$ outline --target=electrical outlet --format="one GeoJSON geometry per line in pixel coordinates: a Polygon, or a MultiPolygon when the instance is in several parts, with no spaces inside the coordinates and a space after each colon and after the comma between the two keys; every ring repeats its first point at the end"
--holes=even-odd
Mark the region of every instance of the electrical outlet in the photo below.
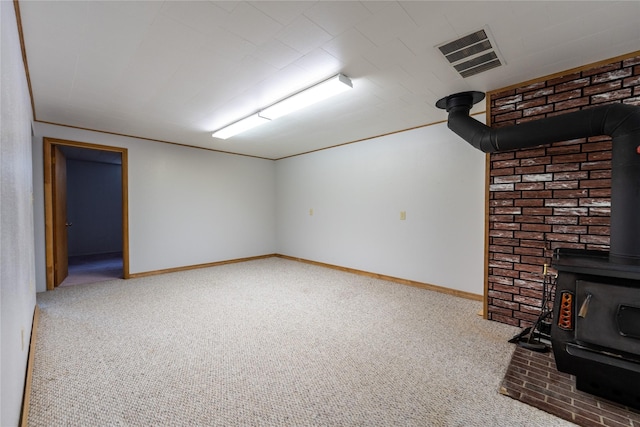
{"type": "Polygon", "coordinates": [[[21,351],[24,351],[24,327],[22,327],[21,330],[21,351]]]}
{"type": "Polygon", "coordinates": [[[406,211],[401,211],[400,214],[400,220],[406,220],[406,211]]]}
{"type": "Polygon", "coordinates": [[[314,214],[313,209],[312,207],[310,210],[309,208],[309,215],[312,216],[313,216],[313,212],[314,214]]]}

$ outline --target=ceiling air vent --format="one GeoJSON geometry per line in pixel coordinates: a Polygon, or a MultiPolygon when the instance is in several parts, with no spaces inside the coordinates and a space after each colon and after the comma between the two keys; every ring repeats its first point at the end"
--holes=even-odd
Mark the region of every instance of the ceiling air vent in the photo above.
{"type": "Polygon", "coordinates": [[[490,36],[488,29],[482,29],[452,41],[436,46],[458,73],[464,78],[480,73],[499,66],[503,65],[504,61],[495,46],[495,43],[490,36]]]}

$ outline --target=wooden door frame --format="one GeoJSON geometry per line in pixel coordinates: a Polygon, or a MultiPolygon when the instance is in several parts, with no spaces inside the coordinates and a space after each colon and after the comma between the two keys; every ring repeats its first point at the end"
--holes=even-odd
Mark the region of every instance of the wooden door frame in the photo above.
{"type": "Polygon", "coordinates": [[[66,156],[63,152],[61,146],[56,145],[52,145],[52,191],[53,195],[52,204],[52,211],[54,212],[53,223],[54,263],[54,287],[59,286],[65,279],[68,275],[68,231],[67,208],[67,169],[66,156]]]}
{"type": "Polygon", "coordinates": [[[122,234],[123,278],[127,280],[130,276],[129,269],[129,237],[128,214],[128,160],[126,148],[109,146],[45,137],[43,138],[44,170],[45,225],[45,248],[46,270],[46,290],[52,290],[55,288],[54,283],[55,272],[54,257],[54,222],[53,199],[54,184],[52,179],[53,175],[52,160],[52,152],[54,146],[69,146],[103,151],[118,152],[121,154],[122,166],[121,164],[122,198],[122,234]]]}

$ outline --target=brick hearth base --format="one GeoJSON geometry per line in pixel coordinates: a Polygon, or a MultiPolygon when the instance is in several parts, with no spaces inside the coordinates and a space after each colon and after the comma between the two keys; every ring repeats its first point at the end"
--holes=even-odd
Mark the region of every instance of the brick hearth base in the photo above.
{"type": "Polygon", "coordinates": [[[604,399],[576,390],[574,376],[558,372],[555,363],[553,353],[537,353],[517,346],[500,389],[500,393],[523,402],[581,426],[640,427],[640,412],[604,399]]]}

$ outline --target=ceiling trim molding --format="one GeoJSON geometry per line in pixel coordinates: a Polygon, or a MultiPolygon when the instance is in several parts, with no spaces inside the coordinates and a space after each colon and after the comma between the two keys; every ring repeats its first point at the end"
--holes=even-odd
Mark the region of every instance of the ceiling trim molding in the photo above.
{"type": "MultiPolygon", "coordinates": [[[[404,129],[386,133],[364,138],[343,143],[327,147],[287,156],[275,159],[276,161],[285,159],[304,155],[340,147],[370,140],[392,135],[409,131],[440,124],[448,122],[446,119],[438,121],[404,129]]],[[[480,112],[471,114],[472,115],[486,114],[484,110],[480,112]]]]}
{"type": "Polygon", "coordinates": [[[34,120],[39,123],[63,127],[80,130],[93,132],[117,136],[155,142],[181,146],[181,147],[198,149],[215,152],[226,154],[255,158],[265,160],[278,160],[269,158],[227,151],[192,145],[179,143],[163,140],[144,137],[113,132],[105,131],[82,127],[51,122],[40,120],[34,120]]]}
{"type": "Polygon", "coordinates": [[[395,131],[373,136],[360,139],[338,144],[331,146],[291,155],[282,157],[275,160],[281,160],[313,153],[330,149],[336,148],[361,142],[382,137],[417,129],[434,125],[446,122],[448,120],[444,120],[436,122],[425,124],[405,129],[395,131]]]}
{"type": "Polygon", "coordinates": [[[34,98],[31,81],[27,58],[26,49],[24,38],[22,22],[19,1],[17,0],[13,0],[14,7],[17,26],[22,56],[26,79],[30,97],[33,120],[36,120],[36,115],[34,98]]]}
{"type": "MultiPolygon", "coordinates": [[[[198,149],[225,154],[241,156],[265,160],[276,161],[308,154],[340,147],[370,140],[392,135],[439,124],[446,123],[448,120],[443,120],[408,128],[355,140],[342,143],[331,146],[278,158],[269,158],[209,148],[179,143],[163,140],[143,137],[100,130],[39,120],[34,120],[39,123],[63,127],[80,130],[106,134],[111,135],[148,141],[176,145],[181,147],[198,149]]],[[[486,114],[485,110],[471,115],[486,114]]]]}

